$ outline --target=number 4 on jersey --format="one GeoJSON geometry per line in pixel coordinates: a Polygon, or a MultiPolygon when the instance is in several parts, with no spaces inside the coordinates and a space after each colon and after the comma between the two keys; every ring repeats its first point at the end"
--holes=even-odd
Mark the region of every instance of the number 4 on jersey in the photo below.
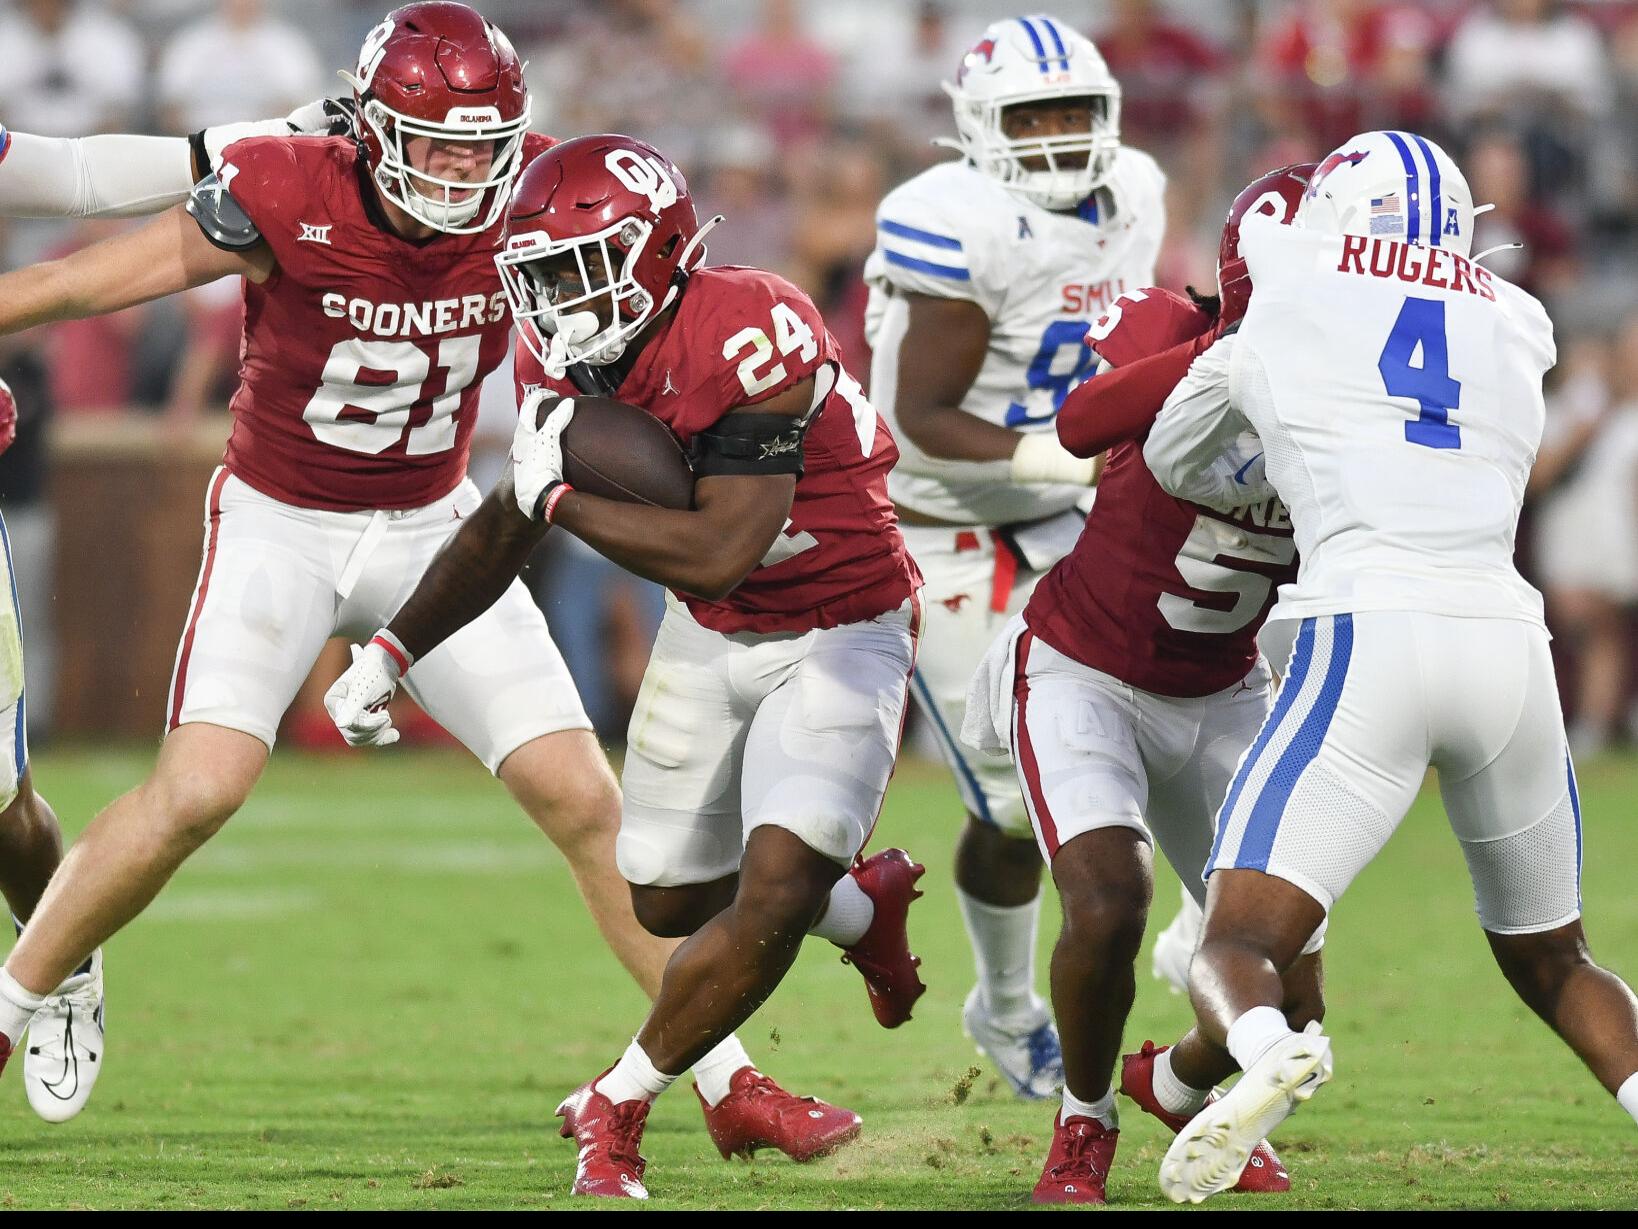
{"type": "Polygon", "coordinates": [[[1406,441],[1434,449],[1460,449],[1460,427],[1449,422],[1449,411],[1460,406],[1461,383],[1449,377],[1445,302],[1407,296],[1379,359],[1378,368],[1389,396],[1413,398],[1420,404],[1420,416],[1404,425],[1406,441]],[[1421,350],[1421,366],[1410,365],[1419,345],[1421,350]]]}

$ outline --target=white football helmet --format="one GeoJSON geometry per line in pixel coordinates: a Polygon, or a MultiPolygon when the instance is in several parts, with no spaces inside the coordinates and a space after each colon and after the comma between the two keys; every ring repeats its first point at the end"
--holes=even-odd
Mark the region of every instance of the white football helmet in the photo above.
{"type": "Polygon", "coordinates": [[[1093,43],[1062,22],[1043,14],[994,22],[963,59],[955,80],[942,85],[953,101],[958,138],[939,142],[960,151],[982,172],[1035,204],[1051,210],[1074,209],[1110,175],[1119,147],[1120,88],[1093,43]],[[1042,100],[1082,97],[1093,99],[1093,117],[1089,132],[1011,140],[1001,124],[1006,107],[1042,100]],[[1024,159],[1045,159],[1045,169],[1026,169],[1024,159]]]}
{"type": "Polygon", "coordinates": [[[1470,188],[1461,170],[1441,147],[1418,134],[1394,131],[1374,131],[1355,136],[1327,156],[1314,172],[1294,220],[1296,226],[1329,233],[1382,237],[1414,245],[1446,248],[1464,256],[1470,256],[1475,212],[1470,188]]]}

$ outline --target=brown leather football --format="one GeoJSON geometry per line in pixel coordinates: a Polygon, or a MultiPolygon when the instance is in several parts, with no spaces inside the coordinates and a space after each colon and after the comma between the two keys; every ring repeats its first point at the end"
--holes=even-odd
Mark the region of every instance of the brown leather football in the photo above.
{"type": "MultiPolygon", "coordinates": [[[[615,500],[686,511],[693,504],[694,475],[680,442],[665,424],[637,407],[608,397],[576,396],[574,414],[561,439],[566,480],[578,491],[615,500]]],[[[544,420],[557,401],[546,399],[537,412],[537,425],[544,420]]]]}

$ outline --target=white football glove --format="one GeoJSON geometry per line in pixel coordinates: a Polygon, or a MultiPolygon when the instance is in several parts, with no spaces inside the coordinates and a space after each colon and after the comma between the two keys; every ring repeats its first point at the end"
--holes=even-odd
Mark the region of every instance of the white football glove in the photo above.
{"type": "Polygon", "coordinates": [[[354,100],[350,98],[321,98],[297,108],[284,118],[223,124],[203,129],[199,134],[212,170],[219,169],[225,148],[238,140],[261,136],[326,135],[332,136],[350,133],[354,130],[354,100]]]}
{"type": "Polygon", "coordinates": [[[545,398],[556,395],[540,388],[524,399],[514,437],[512,452],[515,496],[520,510],[531,520],[540,520],[542,499],[551,487],[564,481],[561,436],[574,415],[574,398],[563,398],[549,413],[544,424],[537,429],[534,425],[540,404],[545,398]]]}
{"type": "Polygon", "coordinates": [[[325,708],[349,746],[387,746],[399,740],[399,733],[392,725],[387,706],[396,691],[400,675],[397,663],[381,645],[373,641],[363,647],[351,646],[353,664],[341,675],[324,696],[325,708]]]}
{"type": "Polygon", "coordinates": [[[1022,484],[1062,484],[1093,485],[1097,476],[1096,459],[1076,457],[1060,443],[1054,430],[1021,434],[1010,464],[1012,482],[1022,484]]]}

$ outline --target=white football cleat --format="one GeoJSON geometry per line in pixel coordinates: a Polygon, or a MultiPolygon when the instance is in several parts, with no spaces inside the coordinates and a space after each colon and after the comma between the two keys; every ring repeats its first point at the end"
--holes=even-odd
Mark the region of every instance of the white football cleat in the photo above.
{"type": "Polygon", "coordinates": [[[1020,1098],[1047,1099],[1059,1096],[1064,1084],[1063,1060],[1058,1033],[1044,1004],[1040,1005],[1039,1020],[1020,1030],[1004,1028],[986,1013],[980,988],[975,987],[965,1001],[962,1015],[963,1029],[982,1055],[990,1060],[1020,1098]]]}
{"type": "Polygon", "coordinates": [[[1203,916],[1201,908],[1187,891],[1182,890],[1182,907],[1170,924],[1156,937],[1152,951],[1152,974],[1158,980],[1166,982],[1175,994],[1187,994],[1189,968],[1200,940],[1203,916]]]}
{"type": "Polygon", "coordinates": [[[1330,1041],[1316,1020],[1302,1032],[1282,1039],[1269,1049],[1223,1097],[1207,1105],[1178,1133],[1165,1155],[1160,1170],[1160,1188],[1171,1201],[1197,1203],[1236,1184],[1254,1148],[1333,1075],[1330,1041]]]}
{"type": "Polygon", "coordinates": [[[23,1073],[28,1099],[35,1112],[48,1122],[62,1122],[75,1117],[84,1107],[103,1066],[103,960],[100,948],[93,954],[90,971],[69,977],[32,1017],[23,1051],[23,1073]]]}

